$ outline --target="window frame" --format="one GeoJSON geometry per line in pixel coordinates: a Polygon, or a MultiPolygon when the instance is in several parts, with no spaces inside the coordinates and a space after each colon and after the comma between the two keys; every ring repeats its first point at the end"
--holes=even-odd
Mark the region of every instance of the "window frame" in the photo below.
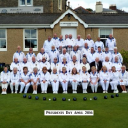
{"type": "MultiPolygon", "coordinates": [[[[105,40],[106,43],[106,39],[108,38],[102,38],[100,37],[101,33],[101,29],[102,30],[110,29],[109,30],[111,29],[111,33],[109,33],[113,35],[113,28],[99,28],[99,36],[101,40],[105,40]]],[[[107,44],[103,44],[105,45],[107,44]]]]}
{"type": "Polygon", "coordinates": [[[58,9],[62,11],[62,3],[63,1],[62,0],[58,0],[58,9]]]}
{"type": "Polygon", "coordinates": [[[29,7],[33,6],[33,0],[31,0],[32,4],[31,5],[27,5],[27,0],[25,0],[25,5],[20,5],[20,0],[18,0],[18,3],[19,7],[29,7]]]}
{"type": "Polygon", "coordinates": [[[23,29],[23,51],[29,51],[29,48],[25,48],[25,39],[28,39],[26,38],[25,37],[25,30],[36,30],[36,38],[29,38],[32,39],[37,39],[37,48],[33,48],[33,51],[38,51],[38,29],[32,28],[34,29],[30,28],[32,29],[28,28],[24,28],[26,29],[23,29]]]}
{"type": "Polygon", "coordinates": [[[0,51],[7,51],[7,29],[0,29],[1,30],[5,30],[5,38],[0,38],[1,39],[6,39],[6,48],[0,48],[0,51]]]}

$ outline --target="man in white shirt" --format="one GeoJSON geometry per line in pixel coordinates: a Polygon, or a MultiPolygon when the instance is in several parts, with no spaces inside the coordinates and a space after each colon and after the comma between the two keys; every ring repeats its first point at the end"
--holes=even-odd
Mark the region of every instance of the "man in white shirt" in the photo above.
{"type": "Polygon", "coordinates": [[[91,51],[87,56],[87,60],[89,63],[93,63],[91,62],[95,61],[96,55],[95,54],[94,47],[91,47],[91,51]]]}
{"type": "Polygon", "coordinates": [[[76,40],[72,38],[72,36],[73,35],[69,34],[69,38],[67,39],[66,40],[67,51],[70,55],[71,50],[72,52],[73,46],[76,44],[76,40]]]}
{"type": "Polygon", "coordinates": [[[106,41],[106,45],[109,49],[109,50],[111,53],[112,55],[114,52],[114,47],[116,47],[116,39],[114,38],[112,34],[110,34],[108,39],[106,41]]]}
{"type": "Polygon", "coordinates": [[[104,62],[103,61],[103,53],[100,46],[98,46],[98,50],[95,54],[97,58],[98,57],[100,61],[104,62]]]}
{"type": "Polygon", "coordinates": [[[97,53],[98,51],[98,47],[100,46],[101,47],[101,51],[105,50],[104,49],[104,45],[102,41],[101,42],[100,37],[98,37],[97,40],[94,45],[94,49],[97,53]]]}
{"type": "Polygon", "coordinates": [[[37,61],[40,62],[41,62],[43,57],[45,57],[47,61],[49,61],[49,57],[48,53],[46,53],[44,48],[41,48],[40,54],[39,52],[37,55],[37,61]]]}
{"type": "Polygon", "coordinates": [[[51,46],[54,45],[53,41],[51,40],[51,36],[48,36],[48,37],[47,41],[46,39],[43,45],[43,47],[45,50],[45,52],[49,54],[49,53],[51,50],[51,46]]]}
{"type": "Polygon", "coordinates": [[[29,48],[29,53],[26,54],[26,59],[27,57],[28,62],[32,62],[32,58],[33,56],[36,57],[35,53],[33,53],[33,48],[29,48]]]}
{"type": "Polygon", "coordinates": [[[17,50],[13,55],[13,60],[14,62],[14,58],[18,58],[19,63],[20,62],[23,62],[23,57],[24,59],[25,55],[21,50],[21,47],[19,46],[17,46],[17,50]]]}
{"type": "Polygon", "coordinates": [[[14,70],[13,69],[15,66],[19,72],[20,68],[19,65],[21,64],[19,63],[18,58],[14,58],[14,60],[11,64],[10,66],[10,70],[14,70]]]}
{"type": "Polygon", "coordinates": [[[71,60],[71,59],[70,55],[66,52],[66,48],[64,48],[63,51],[63,53],[59,55],[59,62],[61,63],[62,62],[64,57],[66,58],[68,64],[71,60]]]}
{"type": "Polygon", "coordinates": [[[84,45],[84,40],[80,37],[82,36],[78,35],[76,41],[77,48],[80,50],[82,50],[82,49],[84,45]]]}
{"type": "Polygon", "coordinates": [[[53,39],[52,37],[52,41],[54,45],[56,48],[57,50],[59,46],[58,45],[58,38],[56,33],[55,32],[53,39]]]}
{"type": "Polygon", "coordinates": [[[94,42],[91,38],[91,35],[89,34],[88,33],[87,38],[84,42],[84,43],[88,43],[89,48],[94,47],[94,42]]]}

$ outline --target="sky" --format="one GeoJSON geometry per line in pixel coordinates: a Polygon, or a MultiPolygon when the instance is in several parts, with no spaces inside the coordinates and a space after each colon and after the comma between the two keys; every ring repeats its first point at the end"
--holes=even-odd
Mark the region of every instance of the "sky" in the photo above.
{"type": "Polygon", "coordinates": [[[128,12],[128,0],[67,0],[70,1],[70,4],[73,9],[79,7],[77,6],[81,6],[85,8],[90,8],[94,10],[95,10],[95,8],[96,2],[101,1],[103,5],[103,8],[109,8],[109,5],[114,4],[116,4],[118,10],[119,9],[123,10],[127,12],[128,12]]]}

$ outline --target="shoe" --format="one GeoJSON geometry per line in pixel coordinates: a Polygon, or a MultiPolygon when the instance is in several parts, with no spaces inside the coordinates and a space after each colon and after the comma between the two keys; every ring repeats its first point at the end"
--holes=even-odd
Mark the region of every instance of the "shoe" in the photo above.
{"type": "Polygon", "coordinates": [[[37,94],[37,91],[35,91],[35,94],[37,94]]]}
{"type": "Polygon", "coordinates": [[[102,92],[105,93],[105,91],[102,92]]]}
{"type": "Polygon", "coordinates": [[[105,93],[108,93],[106,90],[105,93]]]}
{"type": "Polygon", "coordinates": [[[75,91],[72,92],[75,93],[75,91]]]}
{"type": "Polygon", "coordinates": [[[85,92],[86,93],[88,93],[86,89],[85,92]]]}
{"type": "Polygon", "coordinates": [[[35,94],[35,92],[34,90],[32,94],[35,94]]]}
{"type": "Polygon", "coordinates": [[[63,94],[65,94],[65,91],[63,91],[63,94]]]}
{"type": "Polygon", "coordinates": [[[85,93],[85,90],[83,90],[83,93],[85,93]]]}
{"type": "Polygon", "coordinates": [[[48,91],[43,92],[46,94],[47,92],[48,91]]]}
{"type": "Polygon", "coordinates": [[[40,92],[43,94],[44,92],[45,91],[40,92]]]}
{"type": "Polygon", "coordinates": [[[18,92],[21,94],[23,92],[18,92]]]}
{"type": "Polygon", "coordinates": [[[17,91],[15,91],[15,94],[17,94],[17,91]]]}
{"type": "Polygon", "coordinates": [[[75,95],[77,92],[78,91],[74,91],[75,95]]]}
{"type": "Polygon", "coordinates": [[[124,93],[124,91],[121,92],[124,93]]]}
{"type": "Polygon", "coordinates": [[[124,93],[127,93],[127,91],[124,91],[124,93]]]}
{"type": "Polygon", "coordinates": [[[13,90],[11,93],[13,94],[13,90]]]}
{"type": "Polygon", "coordinates": [[[65,94],[67,94],[67,91],[65,91],[65,94]]]}
{"type": "Polygon", "coordinates": [[[7,93],[8,92],[3,93],[6,95],[7,93]]]}

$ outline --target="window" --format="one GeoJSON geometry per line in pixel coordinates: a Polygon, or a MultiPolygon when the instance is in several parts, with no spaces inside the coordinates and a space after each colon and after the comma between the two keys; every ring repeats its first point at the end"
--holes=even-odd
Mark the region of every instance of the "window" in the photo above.
{"type": "Polygon", "coordinates": [[[106,40],[109,36],[110,34],[114,34],[113,33],[112,29],[100,29],[99,31],[99,35],[101,39],[101,40],[104,44],[105,45],[106,40]]]}
{"type": "Polygon", "coordinates": [[[61,10],[62,10],[62,0],[58,0],[58,9],[61,10]]]}
{"type": "Polygon", "coordinates": [[[19,0],[19,6],[33,6],[33,0],[19,0]]]}
{"type": "Polygon", "coordinates": [[[28,51],[30,49],[28,48],[33,48],[34,51],[38,51],[38,41],[37,36],[38,38],[37,31],[36,29],[24,29],[24,51],[28,51]]]}
{"type": "Polygon", "coordinates": [[[7,34],[5,29],[0,29],[0,51],[7,51],[7,34]]]}

